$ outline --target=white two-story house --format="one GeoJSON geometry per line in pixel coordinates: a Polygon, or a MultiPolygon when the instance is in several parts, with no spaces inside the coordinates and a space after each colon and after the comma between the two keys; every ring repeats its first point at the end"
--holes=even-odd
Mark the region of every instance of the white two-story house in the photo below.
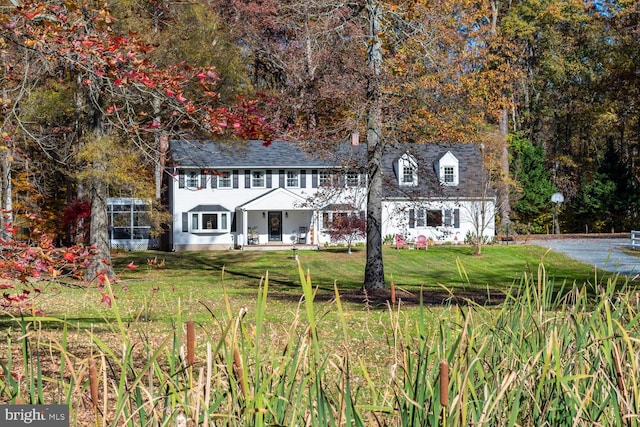
{"type": "MultiPolygon", "coordinates": [[[[325,232],[335,215],[366,215],[366,145],[343,144],[333,151],[318,150],[310,152],[293,143],[275,141],[266,147],[261,141],[231,144],[178,140],[171,142],[167,179],[167,203],[173,218],[167,239],[168,249],[173,251],[243,248],[270,245],[323,245],[331,240],[325,232]]],[[[495,193],[486,191],[486,175],[478,147],[470,144],[412,144],[400,146],[388,146],[385,150],[383,170],[383,236],[401,234],[410,241],[420,234],[437,241],[462,241],[467,234],[479,231],[488,238],[494,235],[495,193]],[[484,216],[482,228],[477,226],[478,207],[491,214],[484,216]]]]}

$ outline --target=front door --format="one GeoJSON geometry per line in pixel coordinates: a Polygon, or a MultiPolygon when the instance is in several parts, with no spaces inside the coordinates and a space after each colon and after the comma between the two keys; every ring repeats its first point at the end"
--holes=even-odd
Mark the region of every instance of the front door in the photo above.
{"type": "Polygon", "coordinates": [[[282,242],[282,212],[268,212],[268,225],[269,235],[268,239],[271,243],[271,241],[275,241],[282,242]]]}

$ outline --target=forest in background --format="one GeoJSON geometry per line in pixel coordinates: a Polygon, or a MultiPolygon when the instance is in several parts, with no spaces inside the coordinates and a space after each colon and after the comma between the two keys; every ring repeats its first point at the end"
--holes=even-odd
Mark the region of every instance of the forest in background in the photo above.
{"type": "Polygon", "coordinates": [[[0,6],[0,136],[0,206],[12,222],[29,213],[40,213],[45,222],[40,226],[61,242],[71,243],[93,231],[70,233],[71,225],[92,215],[90,202],[105,195],[160,199],[159,177],[167,140],[174,138],[235,138],[239,146],[244,138],[279,138],[306,141],[310,148],[350,138],[352,131],[368,132],[370,94],[379,93],[381,133],[387,142],[453,141],[483,143],[487,148],[487,162],[500,198],[499,225],[520,233],[551,232],[552,193],[561,192],[565,200],[559,213],[562,232],[605,232],[637,229],[640,210],[639,15],[638,1],[527,0],[523,1],[340,1],[336,0],[190,1],[15,1],[0,6]]]}

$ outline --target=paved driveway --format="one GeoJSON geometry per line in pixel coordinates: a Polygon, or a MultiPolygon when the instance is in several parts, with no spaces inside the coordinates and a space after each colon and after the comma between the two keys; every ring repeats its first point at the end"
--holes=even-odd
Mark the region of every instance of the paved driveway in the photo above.
{"type": "Polygon", "coordinates": [[[592,265],[596,267],[600,270],[615,272],[626,275],[635,275],[640,273],[640,256],[635,256],[624,253],[622,249],[630,247],[630,239],[612,238],[565,238],[563,239],[531,240],[530,243],[546,247],[558,252],[563,253],[570,257],[592,265]]]}

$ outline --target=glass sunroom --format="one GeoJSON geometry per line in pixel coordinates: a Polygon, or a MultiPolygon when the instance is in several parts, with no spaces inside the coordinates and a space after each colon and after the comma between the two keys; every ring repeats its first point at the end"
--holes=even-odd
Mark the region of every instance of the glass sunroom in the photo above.
{"type": "Polygon", "coordinates": [[[150,216],[151,208],[151,204],[147,201],[141,199],[131,198],[109,198],[107,201],[109,225],[109,240],[110,248],[131,251],[154,249],[159,249],[159,239],[151,237],[150,233],[151,229],[151,220],[150,216]]]}

